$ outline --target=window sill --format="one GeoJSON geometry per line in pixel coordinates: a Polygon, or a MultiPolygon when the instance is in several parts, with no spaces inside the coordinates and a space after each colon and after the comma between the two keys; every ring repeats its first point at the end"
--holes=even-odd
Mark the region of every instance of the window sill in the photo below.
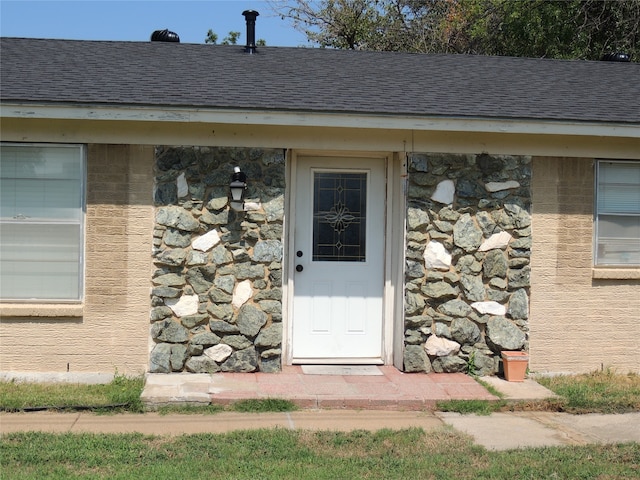
{"type": "Polygon", "coordinates": [[[0,318],[21,317],[62,317],[60,318],[81,317],[84,315],[84,304],[19,304],[13,303],[11,304],[0,304],[0,318]]]}
{"type": "Polygon", "coordinates": [[[594,267],[592,270],[592,279],[604,279],[627,280],[636,280],[640,279],[640,267],[621,268],[617,267],[594,267]]]}

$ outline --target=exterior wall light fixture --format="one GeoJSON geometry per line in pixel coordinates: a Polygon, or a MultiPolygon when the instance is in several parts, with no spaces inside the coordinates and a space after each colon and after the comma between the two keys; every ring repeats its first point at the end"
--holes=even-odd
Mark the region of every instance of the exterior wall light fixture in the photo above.
{"type": "Polygon", "coordinates": [[[244,210],[244,198],[247,187],[247,177],[245,173],[241,172],[240,167],[236,166],[232,175],[230,184],[231,206],[234,210],[240,211],[244,210]]]}

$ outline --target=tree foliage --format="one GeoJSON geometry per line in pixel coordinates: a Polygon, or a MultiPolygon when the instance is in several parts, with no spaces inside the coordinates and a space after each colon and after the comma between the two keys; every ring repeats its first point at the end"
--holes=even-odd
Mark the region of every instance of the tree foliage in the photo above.
{"type": "Polygon", "coordinates": [[[303,32],[312,43],[328,48],[437,53],[458,53],[538,57],[598,59],[607,53],[622,51],[637,59],[640,55],[640,0],[372,0],[291,0],[277,3],[276,8],[283,17],[291,20],[295,28],[303,32]]]}
{"type": "MultiPolygon", "coordinates": [[[[230,31],[227,36],[224,37],[221,42],[222,45],[236,45],[240,39],[241,33],[237,31],[230,31]]],[[[219,36],[211,29],[209,29],[205,39],[205,43],[210,44],[217,44],[219,36]]],[[[257,46],[265,46],[267,42],[263,39],[259,39],[255,42],[257,46]]]]}

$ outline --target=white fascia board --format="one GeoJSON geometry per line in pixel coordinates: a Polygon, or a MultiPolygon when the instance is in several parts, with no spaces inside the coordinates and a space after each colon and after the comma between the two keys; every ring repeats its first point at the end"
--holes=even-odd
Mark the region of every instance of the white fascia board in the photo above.
{"type": "Polygon", "coordinates": [[[325,127],[430,131],[471,132],[519,134],[567,135],[640,138],[640,124],[580,122],[571,122],[525,119],[496,119],[465,117],[427,117],[340,113],[252,111],[168,107],[164,108],[132,106],[50,105],[18,104],[0,103],[0,118],[31,118],[35,119],[150,122],[199,123],[279,126],[292,127],[325,127]]]}

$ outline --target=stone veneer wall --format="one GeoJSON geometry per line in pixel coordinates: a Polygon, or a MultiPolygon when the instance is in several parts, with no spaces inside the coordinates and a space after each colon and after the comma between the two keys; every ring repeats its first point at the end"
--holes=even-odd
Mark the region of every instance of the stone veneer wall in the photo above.
{"type": "Polygon", "coordinates": [[[528,339],[531,233],[530,201],[531,161],[529,157],[477,155],[411,154],[409,160],[407,219],[404,367],[406,371],[466,372],[471,371],[483,375],[495,373],[499,370],[500,351],[528,349],[528,339]]]}
{"type": "Polygon", "coordinates": [[[285,176],[284,150],[264,149],[203,147],[156,147],[155,199],[156,211],[153,258],[156,269],[153,275],[151,322],[152,350],[150,356],[150,372],[163,373],[186,371],[200,373],[225,372],[273,372],[281,369],[282,319],[282,271],[285,176]],[[245,211],[237,212],[230,208],[228,197],[230,179],[235,165],[249,176],[245,211]]]}

